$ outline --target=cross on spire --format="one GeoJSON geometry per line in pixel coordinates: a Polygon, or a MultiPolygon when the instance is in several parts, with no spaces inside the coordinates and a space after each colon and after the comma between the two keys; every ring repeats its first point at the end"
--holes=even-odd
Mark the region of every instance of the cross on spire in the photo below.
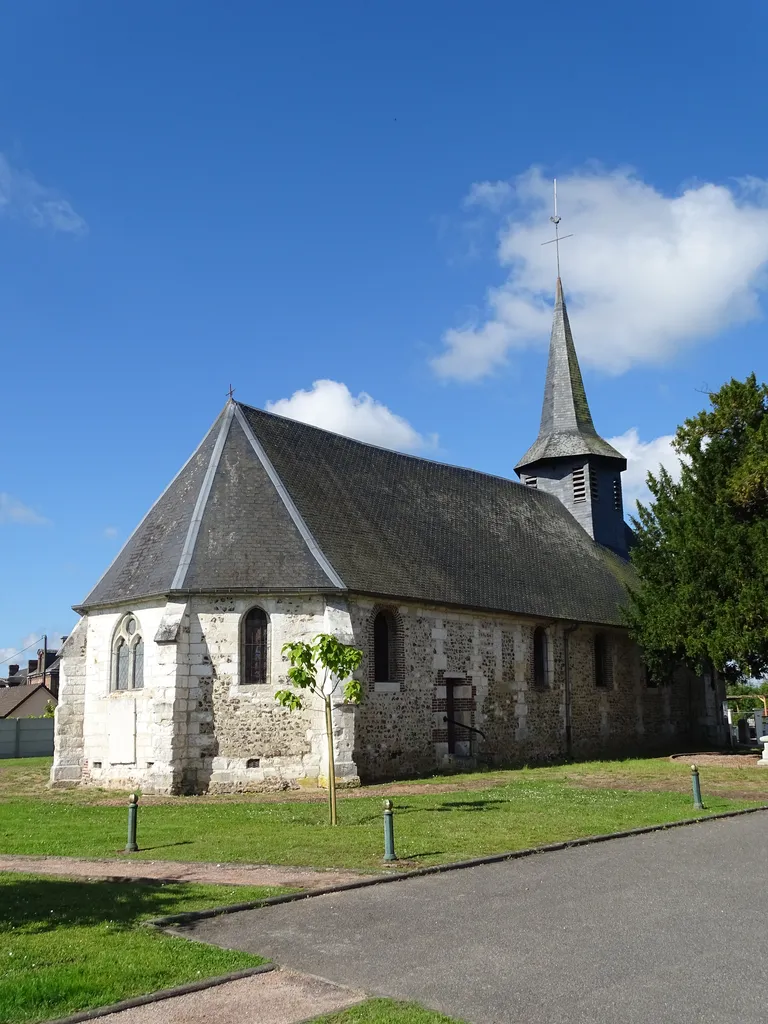
{"type": "Polygon", "coordinates": [[[540,244],[545,245],[555,243],[556,249],[557,277],[559,282],[560,276],[560,264],[559,247],[560,241],[573,236],[572,233],[562,236],[559,235],[559,226],[561,219],[557,211],[557,193],[556,179],[553,180],[553,214],[549,220],[554,224],[555,232],[555,238],[540,244]]]}
{"type": "Polygon", "coordinates": [[[230,384],[228,393],[228,397],[231,402],[233,400],[234,390],[236,389],[233,389],[231,384],[230,384]]]}

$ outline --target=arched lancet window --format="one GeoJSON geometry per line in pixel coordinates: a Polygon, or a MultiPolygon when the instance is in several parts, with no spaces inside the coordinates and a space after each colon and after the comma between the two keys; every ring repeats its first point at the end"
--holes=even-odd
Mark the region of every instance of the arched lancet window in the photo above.
{"type": "Polygon", "coordinates": [[[612,670],[610,646],[606,635],[602,633],[597,633],[594,638],[594,664],[595,686],[602,688],[610,688],[612,680],[612,670]]]}
{"type": "Polygon", "coordinates": [[[549,686],[550,680],[549,657],[549,638],[546,629],[538,627],[534,630],[533,639],[533,679],[535,687],[544,688],[549,686]]]}
{"type": "Polygon", "coordinates": [[[139,635],[133,649],[133,667],[132,680],[134,689],[143,688],[144,682],[144,646],[143,641],[139,635]]]}
{"type": "Polygon", "coordinates": [[[267,615],[261,608],[256,607],[250,610],[244,618],[242,632],[242,685],[248,685],[263,684],[267,682],[267,615]]]}
{"type": "Polygon", "coordinates": [[[124,617],[119,624],[114,636],[112,652],[111,689],[117,691],[144,688],[144,646],[137,618],[131,613],[124,617]]]}
{"type": "Polygon", "coordinates": [[[391,652],[393,636],[393,623],[389,615],[384,611],[379,611],[374,619],[373,629],[374,663],[374,682],[389,682],[392,666],[391,652]]]}

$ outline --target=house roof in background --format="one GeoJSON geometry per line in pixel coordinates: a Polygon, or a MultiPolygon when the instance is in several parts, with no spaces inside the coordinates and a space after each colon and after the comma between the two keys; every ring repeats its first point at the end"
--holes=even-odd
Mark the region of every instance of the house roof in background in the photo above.
{"type": "Polygon", "coordinates": [[[53,695],[49,689],[41,684],[37,685],[27,685],[24,684],[16,686],[0,688],[0,719],[6,718],[16,710],[35,693],[42,689],[50,695],[51,699],[55,699],[53,695]]]}

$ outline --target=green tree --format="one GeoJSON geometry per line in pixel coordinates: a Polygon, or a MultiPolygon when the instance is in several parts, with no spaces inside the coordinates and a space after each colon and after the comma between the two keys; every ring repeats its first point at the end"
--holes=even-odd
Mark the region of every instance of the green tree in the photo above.
{"type": "Polygon", "coordinates": [[[284,689],[275,693],[275,700],[292,711],[304,709],[307,693],[323,700],[328,754],[328,782],[330,823],[337,825],[335,766],[333,735],[333,697],[341,687],[344,703],[358,704],[362,698],[362,684],[351,675],[362,663],[363,652],[352,646],[346,645],[330,634],[319,634],[309,643],[300,641],[283,645],[282,652],[289,660],[288,678],[298,690],[284,689]]]}
{"type": "Polygon", "coordinates": [[[751,375],[743,382],[733,379],[709,397],[711,406],[679,426],[672,445],[683,462],[679,483],[663,467],[657,476],[647,475],[652,501],[646,506],[638,503],[637,519],[632,519],[637,538],[631,556],[641,584],[632,593],[627,615],[631,633],[642,647],[650,671],[660,679],[668,676],[677,662],[700,670],[708,661],[730,681],[763,675],[768,667],[768,386],[751,375]]]}

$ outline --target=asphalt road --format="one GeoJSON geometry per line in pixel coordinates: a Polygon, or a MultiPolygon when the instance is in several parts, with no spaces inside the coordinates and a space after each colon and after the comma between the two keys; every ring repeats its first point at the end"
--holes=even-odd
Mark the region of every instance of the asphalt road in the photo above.
{"type": "Polygon", "coordinates": [[[278,963],[374,994],[413,1000],[476,1024],[613,1024],[743,1024],[764,1019],[768,980],[766,949],[765,881],[768,856],[768,813],[740,817],[357,890],[202,921],[185,930],[193,938],[268,956],[278,963]]]}

